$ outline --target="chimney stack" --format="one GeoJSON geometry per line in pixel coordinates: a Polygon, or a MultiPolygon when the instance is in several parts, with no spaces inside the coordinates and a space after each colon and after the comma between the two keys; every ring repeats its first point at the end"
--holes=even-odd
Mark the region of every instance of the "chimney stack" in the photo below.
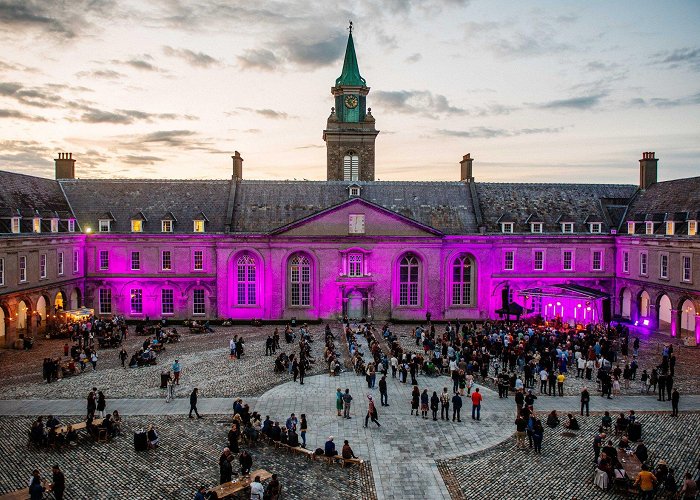
{"type": "Polygon", "coordinates": [[[462,160],[460,161],[461,171],[461,176],[460,181],[473,182],[474,178],[472,174],[472,164],[473,160],[469,153],[464,155],[462,160]]]}
{"type": "Polygon", "coordinates": [[[242,164],[243,166],[243,159],[238,151],[235,151],[234,156],[232,156],[233,162],[233,175],[235,179],[242,179],[243,169],[242,164]]]}
{"type": "Polygon", "coordinates": [[[58,181],[58,179],[75,179],[75,161],[72,157],[72,153],[58,153],[58,158],[55,159],[55,177],[58,181]]]}
{"type": "Polygon", "coordinates": [[[640,181],[639,185],[640,189],[647,189],[654,184],[657,183],[657,167],[658,159],[655,158],[655,152],[643,152],[642,159],[639,160],[640,166],[640,181]]]}

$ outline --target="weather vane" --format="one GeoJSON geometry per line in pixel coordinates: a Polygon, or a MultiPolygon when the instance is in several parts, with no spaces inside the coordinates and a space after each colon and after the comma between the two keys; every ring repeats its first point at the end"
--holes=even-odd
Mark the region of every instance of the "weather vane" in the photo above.
{"type": "Polygon", "coordinates": [[[349,21],[349,30],[350,34],[352,34],[353,26],[353,22],[351,21],[349,21]]]}

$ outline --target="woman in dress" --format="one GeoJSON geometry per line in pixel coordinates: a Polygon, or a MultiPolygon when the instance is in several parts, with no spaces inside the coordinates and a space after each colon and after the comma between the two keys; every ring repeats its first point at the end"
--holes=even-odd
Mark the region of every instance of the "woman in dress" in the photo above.
{"type": "Polygon", "coordinates": [[[420,391],[417,385],[414,385],[412,393],[411,408],[411,415],[413,415],[415,410],[415,415],[418,416],[419,412],[420,391]]]}
{"type": "Polygon", "coordinates": [[[421,395],[421,415],[423,419],[427,419],[427,417],[429,406],[429,400],[430,400],[427,389],[424,389],[424,390],[421,395]]]}
{"type": "Polygon", "coordinates": [[[342,416],[343,406],[343,394],[340,388],[337,388],[336,397],[336,402],[337,416],[342,416]]]}

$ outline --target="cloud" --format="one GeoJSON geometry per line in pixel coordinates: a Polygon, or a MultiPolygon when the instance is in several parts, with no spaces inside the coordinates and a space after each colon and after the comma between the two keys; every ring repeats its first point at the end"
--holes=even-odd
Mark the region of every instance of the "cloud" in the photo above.
{"type": "Polygon", "coordinates": [[[202,52],[197,52],[187,49],[179,49],[168,46],[164,46],[163,51],[167,56],[180,58],[184,60],[192,66],[205,68],[210,66],[219,64],[220,61],[209,55],[202,52]]]}
{"type": "Polygon", "coordinates": [[[687,67],[694,71],[700,71],[700,47],[695,47],[693,48],[688,47],[679,49],[671,51],[665,51],[654,54],[655,63],[670,68],[678,68],[687,67]]]}
{"type": "Polygon", "coordinates": [[[590,109],[596,107],[607,94],[605,93],[576,97],[558,100],[554,100],[547,102],[533,105],[534,107],[542,109],[590,109]]]}
{"type": "Polygon", "coordinates": [[[36,172],[42,172],[48,167],[52,167],[51,154],[45,143],[41,143],[34,141],[18,141],[9,140],[5,141],[0,141],[0,161],[3,162],[3,168],[7,166],[20,166],[24,169],[29,168],[36,172]]]}
{"type": "MultiPolygon", "coordinates": [[[[285,112],[275,110],[267,108],[261,109],[257,109],[246,107],[237,107],[236,110],[250,113],[254,113],[269,119],[284,120],[289,119],[287,118],[294,118],[285,112]]],[[[237,112],[231,112],[226,114],[230,116],[238,114],[237,112]]]]}
{"type": "Polygon", "coordinates": [[[5,61],[0,60],[0,71],[6,72],[13,71],[26,72],[31,73],[35,73],[40,71],[36,68],[17,63],[5,61]]]}
{"type": "Polygon", "coordinates": [[[646,99],[642,98],[635,98],[629,101],[628,105],[632,107],[651,107],[668,108],[684,106],[696,105],[700,104],[700,92],[692,95],[678,98],[650,98],[646,99]]]}
{"type": "Polygon", "coordinates": [[[432,118],[436,118],[440,115],[462,115],[468,113],[465,109],[457,107],[451,105],[446,97],[440,94],[434,94],[429,91],[401,90],[399,91],[378,91],[374,93],[374,100],[376,104],[385,106],[385,111],[390,111],[407,114],[414,114],[423,115],[432,118]]]}
{"type": "Polygon", "coordinates": [[[280,58],[271,51],[267,49],[254,49],[250,50],[246,50],[243,55],[236,56],[240,66],[244,69],[257,69],[271,71],[275,69],[282,62],[280,58]]]}
{"type": "Polygon", "coordinates": [[[48,121],[44,118],[39,116],[34,115],[30,115],[16,110],[6,109],[0,109],[0,118],[9,118],[25,120],[29,121],[42,122],[48,121]]]}
{"type": "Polygon", "coordinates": [[[308,144],[310,145],[306,145],[293,148],[296,150],[311,149],[322,149],[326,147],[325,145],[315,144],[308,144]]]}
{"type": "Polygon", "coordinates": [[[277,38],[267,43],[265,47],[247,50],[237,57],[239,65],[244,69],[257,69],[271,71],[281,67],[290,66],[298,68],[314,68],[326,66],[339,60],[344,52],[346,34],[341,32],[323,35],[311,35],[307,30],[297,35],[292,33],[277,38]]]}
{"type": "Polygon", "coordinates": [[[81,114],[80,121],[88,123],[102,123],[125,124],[130,124],[136,121],[141,121],[152,122],[157,119],[162,119],[169,120],[182,118],[180,115],[169,113],[149,113],[137,110],[124,110],[120,109],[113,111],[107,111],[89,107],[84,107],[85,113],[81,114]]]}
{"type": "Polygon", "coordinates": [[[117,79],[125,76],[126,75],[113,70],[93,70],[91,71],[83,71],[76,73],[76,76],[80,78],[85,78],[83,77],[92,78],[117,79]]]}
{"type": "Polygon", "coordinates": [[[152,165],[158,162],[166,161],[165,159],[158,157],[154,156],[140,155],[127,155],[119,157],[119,160],[124,163],[131,164],[141,165],[145,164],[148,165],[152,165]]]}
{"type": "Polygon", "coordinates": [[[561,132],[564,127],[550,128],[528,128],[512,130],[508,130],[499,128],[479,127],[475,127],[468,130],[457,130],[439,129],[435,132],[439,135],[450,137],[469,138],[483,138],[487,139],[492,138],[507,137],[511,137],[523,135],[542,134],[548,134],[561,132]]]}
{"type": "Polygon", "coordinates": [[[419,62],[422,58],[422,55],[419,53],[414,53],[406,58],[404,62],[411,63],[415,63],[419,62]]]}
{"type": "Polygon", "coordinates": [[[505,57],[518,57],[547,55],[552,53],[572,49],[571,45],[555,41],[552,37],[544,33],[533,35],[522,33],[513,33],[513,34],[495,41],[490,45],[491,49],[498,55],[505,57]]]}

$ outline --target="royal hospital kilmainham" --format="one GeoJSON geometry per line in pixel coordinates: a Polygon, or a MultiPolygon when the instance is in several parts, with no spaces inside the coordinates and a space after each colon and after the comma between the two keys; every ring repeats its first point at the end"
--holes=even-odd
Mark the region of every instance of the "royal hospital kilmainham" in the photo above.
{"type": "Polygon", "coordinates": [[[57,153],[54,180],[0,170],[0,346],[11,347],[21,335],[37,336],[64,310],[91,308],[99,316],[123,315],[128,319],[231,319],[235,321],[334,320],[344,317],[377,321],[423,321],[428,313],[434,321],[529,317],[579,323],[623,321],[646,333],[679,336],[689,345],[700,341],[700,177],[657,182],[658,160],[653,152],[641,153],[638,184],[538,184],[478,182],[478,165],[468,153],[455,167],[454,182],[375,181],[375,119],[368,105],[370,90],[360,72],[350,34],[341,75],[332,87],[333,107],[322,135],[327,147],[327,181],[252,180],[243,167],[243,157],[235,151],[231,178],[215,180],[78,179],[81,161],[70,153],[57,153]]]}

